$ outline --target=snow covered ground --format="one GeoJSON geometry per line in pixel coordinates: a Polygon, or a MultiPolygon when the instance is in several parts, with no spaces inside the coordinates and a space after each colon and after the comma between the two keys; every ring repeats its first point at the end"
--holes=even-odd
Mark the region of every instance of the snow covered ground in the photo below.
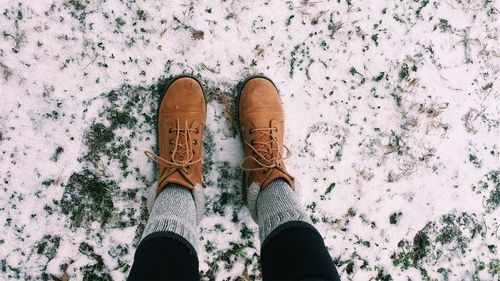
{"type": "Polygon", "coordinates": [[[258,230],[241,200],[241,172],[238,165],[243,153],[235,122],[236,84],[249,74],[263,73],[272,78],[279,88],[286,113],[287,143],[295,156],[287,161],[288,169],[297,177],[300,200],[321,232],[343,280],[498,280],[500,276],[500,94],[499,1],[486,0],[452,0],[356,1],[352,0],[252,1],[64,0],[0,1],[0,280],[123,280],[127,275],[147,216],[146,191],[155,179],[155,167],[142,152],[155,147],[154,120],[158,101],[166,81],[175,74],[190,73],[201,78],[206,87],[208,106],[204,169],[207,210],[200,226],[200,270],[205,280],[260,279],[258,230]]]}

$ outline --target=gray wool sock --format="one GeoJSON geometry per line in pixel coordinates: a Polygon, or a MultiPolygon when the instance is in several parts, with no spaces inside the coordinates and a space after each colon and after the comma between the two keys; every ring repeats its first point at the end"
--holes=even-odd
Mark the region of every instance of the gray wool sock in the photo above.
{"type": "Polygon", "coordinates": [[[154,202],[153,208],[143,233],[142,239],[155,232],[172,232],[181,236],[184,238],[196,249],[197,245],[197,230],[196,209],[194,200],[191,191],[185,187],[177,184],[168,184],[161,192],[154,202]]]}
{"type": "Polygon", "coordinates": [[[258,220],[260,241],[262,243],[269,234],[277,227],[289,221],[301,221],[311,223],[311,222],[305,211],[298,202],[296,195],[285,179],[279,178],[272,181],[267,187],[260,191],[257,200],[257,214],[258,220]]]}

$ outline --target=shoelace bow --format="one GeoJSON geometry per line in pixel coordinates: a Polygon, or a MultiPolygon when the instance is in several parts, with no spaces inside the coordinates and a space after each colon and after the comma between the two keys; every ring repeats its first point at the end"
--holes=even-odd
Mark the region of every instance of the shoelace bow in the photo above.
{"type": "Polygon", "coordinates": [[[190,165],[200,162],[202,159],[201,157],[193,161],[194,153],[192,147],[193,143],[190,131],[191,132],[199,133],[197,128],[192,129],[188,127],[188,122],[186,121],[184,128],[180,129],[180,121],[178,118],[176,128],[170,128],[169,131],[176,131],[176,138],[174,143],[170,142],[172,144],[174,144],[174,148],[171,154],[171,161],[161,157],[150,151],[144,151],[145,155],[151,160],[157,163],[157,164],[166,168],[178,168],[183,170],[186,174],[190,174],[187,170],[190,165]],[[180,143],[181,135],[185,136],[184,137],[184,143],[180,143]],[[176,158],[176,155],[179,155],[180,160],[176,158]]]}
{"type": "Polygon", "coordinates": [[[278,131],[278,128],[256,128],[250,130],[250,133],[258,133],[256,139],[251,142],[244,141],[245,144],[248,145],[257,156],[257,157],[252,156],[248,156],[242,159],[240,163],[240,168],[245,171],[256,171],[265,170],[277,167],[280,161],[287,159],[291,156],[290,150],[287,146],[283,144],[283,146],[286,150],[286,154],[284,158],[279,146],[277,138],[273,135],[273,131],[278,131]],[[245,163],[251,160],[255,162],[259,167],[252,168],[248,167],[245,167],[245,163]],[[259,141],[263,138],[268,140],[266,141],[259,141]]]}

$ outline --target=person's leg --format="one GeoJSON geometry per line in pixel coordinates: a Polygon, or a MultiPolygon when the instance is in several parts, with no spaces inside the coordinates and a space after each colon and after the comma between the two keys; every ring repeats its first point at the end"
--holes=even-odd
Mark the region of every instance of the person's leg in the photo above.
{"type": "Polygon", "coordinates": [[[196,252],[190,244],[180,236],[176,236],[170,232],[168,235],[164,236],[150,237],[141,242],[141,244],[137,250],[135,256],[135,260],[128,278],[128,280],[200,280],[198,268],[198,260],[196,252]]]}
{"type": "Polygon", "coordinates": [[[174,184],[170,184],[163,189],[155,202],[149,219],[144,231],[143,236],[135,255],[133,265],[128,280],[194,280],[199,279],[198,266],[198,259],[195,250],[197,243],[196,207],[190,190],[182,186],[174,184]]]}
{"type": "Polygon", "coordinates": [[[238,104],[239,110],[240,131],[243,139],[245,156],[240,164],[244,174],[243,195],[252,215],[259,225],[259,232],[262,244],[261,256],[263,279],[268,280],[339,280],[337,272],[321,236],[311,224],[306,214],[296,199],[294,191],[294,179],[287,171],[283,161],[288,157],[284,153],[284,115],[277,89],[269,79],[262,77],[255,77],[245,81],[240,91],[238,104]]]}
{"type": "Polygon", "coordinates": [[[128,280],[199,280],[198,259],[196,254],[197,240],[197,221],[203,214],[204,202],[201,188],[202,176],[203,133],[206,113],[205,101],[202,87],[198,81],[189,77],[177,77],[169,84],[159,106],[157,126],[159,154],[144,152],[148,157],[159,165],[159,177],[157,182],[156,199],[134,258],[134,262],[128,280]]]}
{"type": "Polygon", "coordinates": [[[324,244],[322,236],[311,224],[304,210],[299,204],[293,191],[286,181],[279,178],[273,181],[259,193],[257,201],[257,213],[260,237],[262,242],[261,253],[262,274],[264,280],[340,280],[334,264],[324,244]]]}

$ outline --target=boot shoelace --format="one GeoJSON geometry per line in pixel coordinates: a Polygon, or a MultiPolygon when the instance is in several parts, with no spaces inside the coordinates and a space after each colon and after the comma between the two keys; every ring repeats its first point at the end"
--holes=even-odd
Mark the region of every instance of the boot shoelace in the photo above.
{"type": "Polygon", "coordinates": [[[278,129],[274,127],[275,128],[256,128],[250,130],[250,134],[257,133],[257,140],[252,140],[250,143],[244,140],[244,143],[250,147],[257,157],[251,155],[246,157],[241,160],[240,164],[240,168],[245,171],[263,171],[280,166],[280,162],[284,160],[289,158],[291,154],[289,148],[283,144],[287,154],[283,157],[278,143],[278,139],[273,134],[274,131],[278,132],[278,129]],[[244,166],[249,161],[254,161],[259,166],[254,168],[244,166]],[[270,139],[265,141],[259,141],[263,138],[270,139]]]}
{"type": "Polygon", "coordinates": [[[170,151],[171,155],[171,161],[161,157],[150,151],[144,151],[145,155],[151,160],[157,163],[157,164],[166,168],[178,168],[183,170],[186,174],[190,174],[188,170],[190,165],[200,162],[202,159],[201,157],[193,161],[194,155],[193,145],[196,144],[196,140],[193,141],[191,135],[191,131],[198,135],[199,131],[197,128],[192,129],[188,127],[188,122],[186,121],[184,128],[180,128],[180,121],[181,120],[177,119],[177,124],[176,128],[170,128],[168,132],[176,131],[175,143],[173,140],[169,140],[169,144],[174,144],[174,149],[170,151]],[[184,136],[184,143],[180,143],[181,135],[184,136]],[[177,159],[176,155],[179,155],[179,159],[177,159]]]}

